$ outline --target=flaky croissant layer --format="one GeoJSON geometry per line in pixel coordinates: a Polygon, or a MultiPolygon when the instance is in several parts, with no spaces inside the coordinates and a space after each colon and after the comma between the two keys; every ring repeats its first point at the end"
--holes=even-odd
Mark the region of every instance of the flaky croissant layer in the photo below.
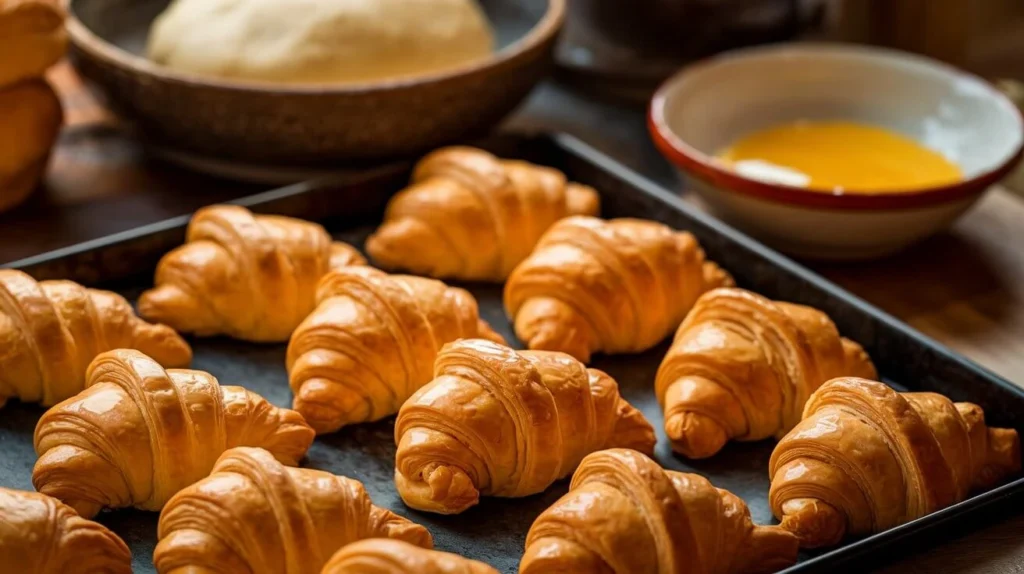
{"type": "Polygon", "coordinates": [[[675,231],[657,222],[635,219],[618,219],[607,221],[591,217],[567,217],[551,227],[540,240],[532,254],[516,267],[505,286],[504,301],[506,312],[514,321],[516,335],[531,349],[565,352],[586,363],[594,352],[613,354],[642,352],[657,344],[677,327],[700,295],[713,288],[732,284],[732,278],[714,263],[705,261],[704,253],[691,234],[675,231]]]}
{"type": "Polygon", "coordinates": [[[832,546],[847,536],[860,536],[885,530],[925,515],[965,499],[971,492],[990,488],[1021,472],[1020,441],[1016,430],[987,427],[981,407],[970,403],[954,403],[938,393],[899,393],[881,382],[850,377],[833,379],[820,387],[806,404],[803,420],[779,442],[770,460],[771,487],[769,497],[773,513],[782,521],[782,526],[800,536],[802,547],[832,546]]]}
{"type": "Polygon", "coordinates": [[[214,377],[203,371],[171,369],[166,371],[148,356],[134,350],[117,350],[99,355],[88,369],[86,390],[47,411],[36,426],[34,441],[38,458],[31,477],[36,489],[64,501],[84,517],[93,517],[102,507],[134,507],[145,510],[159,510],[174,493],[207,475],[221,453],[234,446],[262,446],[287,465],[296,465],[313,441],[314,432],[297,412],[276,407],[260,396],[239,386],[220,386],[214,377]]]}
{"type": "Polygon", "coordinates": [[[177,330],[203,336],[222,334],[239,339],[260,342],[285,342],[294,329],[313,308],[317,282],[328,270],[366,262],[356,249],[344,243],[333,242],[324,228],[315,223],[281,216],[255,215],[243,207],[230,205],[213,205],[198,210],[189,223],[185,244],[171,251],[161,259],[156,270],[155,287],[143,293],[138,303],[141,316],[173,326],[177,330]]]}
{"type": "Polygon", "coordinates": [[[374,538],[348,544],[336,553],[324,567],[321,574],[498,574],[497,570],[481,562],[464,558],[455,554],[426,549],[395,539],[374,538]]]}
{"type": "Polygon", "coordinates": [[[294,406],[319,433],[332,432],[345,425],[375,420],[396,413],[403,402],[431,379],[434,360],[442,345],[461,338],[486,338],[503,344],[504,340],[481,319],[475,299],[465,290],[448,286],[437,280],[401,275],[391,275],[366,266],[353,266],[328,273],[318,287],[316,308],[295,331],[289,343],[287,358],[290,385],[295,396],[294,406]]]}
{"type": "Polygon", "coordinates": [[[125,543],[115,534],[100,524],[80,517],[72,508],[45,494],[0,488],[0,570],[20,574],[131,574],[131,554],[125,543]]]}
{"type": "Polygon", "coordinates": [[[132,348],[141,350],[166,367],[182,367],[188,365],[192,357],[191,348],[168,326],[147,323],[136,316],[130,304],[117,293],[86,288],[71,281],[36,281],[25,273],[15,270],[0,270],[0,408],[9,397],[49,406],[75,395],[84,388],[88,364],[100,353],[118,348],[132,348]]]}
{"type": "Polygon", "coordinates": [[[436,150],[425,157],[416,165],[410,186],[390,199],[383,223],[367,241],[367,251],[375,262],[387,268],[408,270],[419,275],[467,280],[500,282],[528,255],[543,233],[556,221],[570,215],[597,215],[599,207],[598,194],[590,187],[567,182],[564,174],[554,169],[521,161],[501,160],[481,149],[458,146],[436,150]]]}
{"type": "Polygon", "coordinates": [[[798,423],[807,399],[825,381],[840,376],[875,377],[875,369],[863,349],[857,344],[840,336],[834,324],[826,315],[813,308],[770,300],[748,291],[732,288],[720,288],[702,295],[678,330],[671,347],[659,368],[655,385],[656,393],[665,414],[665,429],[675,451],[692,458],[704,458],[717,453],[729,439],[749,441],[782,436],[798,423]]]}
{"type": "Polygon", "coordinates": [[[395,539],[422,548],[432,548],[432,539],[426,529],[373,504],[360,482],[318,470],[285,467],[264,449],[239,447],[227,451],[218,459],[209,476],[182,490],[169,501],[161,514],[158,529],[159,542],[154,553],[154,562],[160,574],[203,574],[245,572],[251,574],[319,574],[331,555],[347,544],[369,538],[395,539]]]}
{"type": "Polygon", "coordinates": [[[435,360],[434,380],[419,390],[401,407],[394,429],[397,444],[395,482],[403,501],[413,508],[446,514],[459,513],[476,504],[480,496],[521,497],[543,491],[560,478],[567,476],[589,452],[619,445],[651,453],[656,440],[652,429],[641,413],[620,397],[616,382],[604,372],[589,368],[564,353],[536,351],[520,352],[486,340],[461,340],[445,346],[435,360]]]}
{"type": "Polygon", "coordinates": [[[527,536],[525,553],[520,565],[519,574],[749,574],[774,572],[796,562],[798,546],[796,537],[779,527],[754,525],[744,501],[727,491],[716,488],[703,477],[663,469],[647,456],[629,449],[609,449],[590,454],[581,463],[573,476],[569,491],[536,519],[527,536]]]}

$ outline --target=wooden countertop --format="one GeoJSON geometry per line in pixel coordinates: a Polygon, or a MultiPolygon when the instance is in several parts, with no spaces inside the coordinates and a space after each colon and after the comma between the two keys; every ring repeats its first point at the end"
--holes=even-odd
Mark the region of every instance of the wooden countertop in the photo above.
{"type": "MultiPolygon", "coordinates": [[[[1024,199],[996,188],[950,230],[892,258],[871,262],[839,265],[811,264],[818,272],[1015,383],[1024,385],[1024,199]]],[[[57,68],[51,78],[64,98],[69,126],[54,157],[45,188],[23,206],[0,217],[0,263],[189,212],[199,206],[253,193],[262,187],[221,181],[187,173],[140,158],[138,148],[125,147],[120,157],[96,157],[97,141],[117,135],[114,119],[93,101],[68,67],[57,68]]],[[[551,84],[541,86],[509,124],[515,128],[558,130],[574,133],[660,183],[682,190],[683,186],[649,143],[641,111],[584,99],[551,84]]],[[[1022,514],[929,549],[914,553],[884,568],[882,572],[1024,573],[1024,518],[1022,514]]]]}

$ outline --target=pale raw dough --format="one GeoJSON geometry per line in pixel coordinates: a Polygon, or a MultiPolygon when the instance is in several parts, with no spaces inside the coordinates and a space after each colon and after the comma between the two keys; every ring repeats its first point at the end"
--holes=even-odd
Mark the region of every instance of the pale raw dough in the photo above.
{"type": "Polygon", "coordinates": [[[174,0],[152,27],[147,48],[150,59],[175,69],[199,74],[285,83],[337,83],[360,82],[417,75],[452,68],[490,54],[494,41],[490,27],[476,0],[174,0]]]}

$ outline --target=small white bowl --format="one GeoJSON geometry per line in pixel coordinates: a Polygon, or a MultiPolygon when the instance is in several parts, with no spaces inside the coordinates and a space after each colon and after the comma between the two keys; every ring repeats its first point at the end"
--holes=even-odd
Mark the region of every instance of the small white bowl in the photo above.
{"type": "Polygon", "coordinates": [[[686,68],[667,81],[655,94],[649,112],[649,127],[656,146],[683,174],[713,212],[776,248],[799,256],[823,259],[862,259],[888,254],[949,226],[991,186],[1010,172],[1020,160],[1024,146],[1024,122],[1018,109],[1000,92],[979,78],[927,58],[884,49],[847,45],[796,44],[748,49],[723,54],[686,68]],[[751,131],[802,119],[842,119],[881,126],[909,136],[959,164],[965,179],[955,184],[919,190],[861,194],[851,191],[828,193],[745,178],[714,157],[717,152],[751,131]]]}

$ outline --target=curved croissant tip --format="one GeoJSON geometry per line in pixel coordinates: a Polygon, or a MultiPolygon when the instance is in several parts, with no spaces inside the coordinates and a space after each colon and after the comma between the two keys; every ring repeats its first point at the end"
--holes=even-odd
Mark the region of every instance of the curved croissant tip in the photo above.
{"type": "Polygon", "coordinates": [[[140,321],[140,325],[136,330],[134,345],[136,349],[152,358],[162,366],[166,368],[181,368],[186,367],[191,363],[193,355],[191,347],[178,333],[168,326],[161,324],[153,324],[140,321]]]}
{"type": "Polygon", "coordinates": [[[719,452],[725,445],[729,438],[727,432],[721,425],[711,418],[701,414],[690,412],[682,412],[670,415],[665,420],[665,429],[674,451],[690,459],[701,459],[710,457],[719,452]]]}
{"type": "Polygon", "coordinates": [[[539,325],[535,325],[536,329],[533,333],[528,335],[524,333],[520,336],[520,329],[517,329],[517,334],[524,343],[529,350],[553,351],[566,353],[582,363],[587,364],[591,359],[591,352],[585,339],[576,332],[567,332],[554,322],[544,322],[539,325]]]}
{"type": "Polygon", "coordinates": [[[793,533],[799,540],[800,548],[816,548],[834,546],[840,543],[846,534],[846,521],[844,516],[835,508],[829,504],[817,499],[792,499],[782,504],[781,528],[793,533]]]}
{"type": "Polygon", "coordinates": [[[600,210],[600,201],[598,193],[592,187],[577,183],[567,183],[566,192],[567,211],[572,215],[580,215],[597,216],[600,210]]]}
{"type": "Polygon", "coordinates": [[[405,504],[414,509],[442,514],[458,514],[478,504],[480,494],[473,482],[461,469],[440,465],[433,468],[426,468],[421,471],[421,476],[411,481],[396,468],[395,476],[397,489],[405,504]]]}
{"type": "Polygon", "coordinates": [[[752,533],[750,545],[746,551],[752,564],[744,571],[750,574],[765,573],[772,573],[790,566],[796,562],[799,550],[799,539],[792,533],[785,529],[778,526],[766,526],[756,525],[752,533]]]}

